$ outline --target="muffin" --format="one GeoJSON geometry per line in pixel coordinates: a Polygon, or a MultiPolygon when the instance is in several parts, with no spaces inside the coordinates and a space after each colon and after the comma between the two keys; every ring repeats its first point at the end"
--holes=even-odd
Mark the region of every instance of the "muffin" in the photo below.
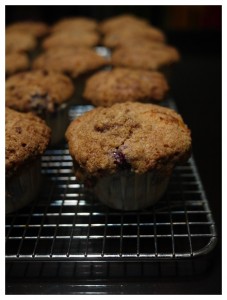
{"type": "Polygon", "coordinates": [[[30,113],[22,113],[6,108],[5,127],[5,146],[6,182],[6,214],[23,207],[35,198],[39,190],[41,175],[40,164],[40,158],[46,149],[50,139],[50,130],[46,125],[44,121],[30,113]]]}
{"type": "Polygon", "coordinates": [[[47,37],[42,43],[42,48],[46,50],[53,48],[59,47],[59,45],[64,45],[64,47],[92,47],[96,46],[99,42],[99,37],[98,33],[94,32],[84,31],[76,31],[70,30],[72,31],[58,32],[47,37]]]}
{"type": "Polygon", "coordinates": [[[161,43],[165,41],[165,37],[164,33],[160,30],[154,27],[148,26],[143,28],[135,26],[130,26],[132,27],[126,27],[119,30],[114,31],[110,31],[112,32],[106,34],[102,42],[104,46],[111,48],[122,46],[126,44],[127,46],[128,41],[133,40],[137,40],[137,44],[140,44],[140,41],[146,40],[156,42],[161,42],[161,43]]]}
{"type": "Polygon", "coordinates": [[[85,31],[93,31],[97,29],[98,27],[98,25],[96,21],[90,18],[82,17],[73,17],[69,18],[65,18],[60,20],[54,24],[51,28],[51,32],[58,32],[62,31],[64,32],[69,30],[76,31],[80,30],[85,31]]]}
{"type": "Polygon", "coordinates": [[[159,70],[163,68],[179,61],[180,56],[176,48],[166,45],[157,45],[154,47],[148,46],[144,46],[143,44],[139,44],[132,47],[120,47],[113,51],[112,58],[112,65],[120,67],[138,68],[142,69],[153,70],[159,70]]]}
{"type": "Polygon", "coordinates": [[[66,138],[68,142],[70,154],[74,164],[75,174],[78,180],[93,188],[94,192],[103,203],[110,207],[123,210],[135,210],[142,209],[151,205],[158,201],[164,193],[175,165],[186,161],[190,157],[191,143],[190,131],[183,121],[180,115],[171,109],[151,104],[146,104],[134,102],[126,102],[124,103],[119,103],[107,108],[99,107],[92,110],[75,119],[70,125],[66,132],[66,138]]]}
{"type": "Polygon", "coordinates": [[[33,67],[35,69],[42,69],[58,71],[66,74],[70,76],[74,81],[76,88],[73,103],[83,104],[81,98],[84,87],[85,81],[93,72],[105,66],[109,63],[109,60],[104,58],[96,53],[93,49],[85,48],[61,47],[63,48],[59,48],[51,49],[38,57],[34,60],[33,67]]]}
{"type": "Polygon", "coordinates": [[[68,77],[60,73],[38,70],[19,73],[8,78],[6,82],[6,106],[21,112],[31,112],[39,116],[45,120],[47,124],[52,130],[51,144],[53,145],[58,143],[64,139],[64,134],[69,122],[68,114],[69,104],[74,91],[73,83],[68,77]]]}
{"type": "Polygon", "coordinates": [[[29,52],[35,49],[37,45],[37,42],[34,36],[28,33],[22,32],[8,32],[10,33],[6,33],[6,40],[5,45],[6,49],[5,50],[8,55],[8,53],[19,52],[29,52]]]}
{"type": "Polygon", "coordinates": [[[107,107],[119,102],[125,102],[130,101],[137,102],[159,102],[164,99],[169,89],[168,84],[165,78],[161,73],[148,71],[144,70],[138,70],[122,68],[117,68],[115,69],[102,71],[98,72],[89,78],[86,83],[84,92],[83,96],[86,100],[91,102],[94,106],[103,106],[107,107]]]}
{"type": "Polygon", "coordinates": [[[8,76],[12,75],[21,71],[25,71],[25,70],[29,69],[30,64],[28,56],[24,53],[10,53],[5,55],[5,72],[6,76],[8,76]]]}
{"type": "Polygon", "coordinates": [[[133,15],[128,14],[124,14],[124,15],[115,16],[111,18],[109,18],[99,23],[99,30],[104,34],[108,33],[112,31],[119,30],[119,31],[123,29],[123,28],[127,28],[131,26],[143,27],[149,25],[149,23],[147,20],[137,17],[133,15]]]}
{"type": "Polygon", "coordinates": [[[34,21],[19,21],[21,22],[16,22],[11,24],[6,27],[6,32],[9,33],[15,32],[28,33],[37,38],[39,38],[44,36],[49,33],[49,29],[48,25],[42,22],[34,21]]]}

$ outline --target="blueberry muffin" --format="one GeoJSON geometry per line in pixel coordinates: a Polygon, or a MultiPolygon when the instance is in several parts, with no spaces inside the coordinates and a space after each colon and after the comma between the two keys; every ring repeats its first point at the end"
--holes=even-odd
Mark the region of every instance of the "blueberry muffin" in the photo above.
{"type": "Polygon", "coordinates": [[[59,45],[64,45],[64,47],[92,47],[96,46],[99,42],[99,37],[98,33],[86,31],[87,32],[81,31],[76,31],[70,30],[72,31],[58,32],[47,37],[42,43],[42,48],[46,50],[53,48],[59,47],[59,45]]]}
{"type": "Polygon", "coordinates": [[[49,31],[49,26],[46,24],[42,22],[34,21],[19,21],[21,22],[16,22],[11,24],[6,27],[6,32],[9,33],[15,32],[28,33],[37,38],[39,38],[45,36],[49,31]]]}
{"type": "Polygon", "coordinates": [[[129,26],[131,27],[126,27],[119,30],[111,31],[112,32],[106,34],[102,41],[103,45],[110,48],[114,48],[125,45],[126,44],[131,40],[136,40],[138,45],[139,44],[144,40],[163,43],[165,41],[165,37],[164,33],[160,30],[154,27],[148,26],[143,28],[135,26],[129,26]]]}
{"type": "Polygon", "coordinates": [[[92,186],[95,193],[102,202],[111,207],[124,210],[134,210],[141,209],[153,204],[161,198],[164,193],[175,165],[184,162],[189,158],[191,149],[191,140],[190,131],[183,121],[180,115],[171,109],[151,104],[146,104],[134,102],[125,102],[106,108],[100,107],[87,112],[73,121],[68,128],[66,132],[66,137],[69,147],[69,151],[73,160],[76,178],[88,186],[92,186]]]}
{"type": "Polygon", "coordinates": [[[97,54],[94,50],[90,49],[82,48],[64,47],[60,47],[55,49],[51,49],[48,51],[42,54],[34,60],[33,67],[35,69],[41,69],[52,70],[67,74],[72,78],[75,78],[81,75],[91,71],[96,70],[108,64],[110,62],[104,58],[97,54]]]}
{"type": "Polygon", "coordinates": [[[101,71],[96,73],[88,79],[85,86],[85,90],[83,96],[86,100],[91,102],[94,106],[110,106],[114,104],[114,103],[131,101],[146,102],[159,102],[164,99],[169,89],[168,84],[165,78],[161,73],[157,72],[153,72],[145,70],[140,70],[121,68],[116,68],[116,69],[101,71]]]}
{"type": "Polygon", "coordinates": [[[72,31],[76,31],[80,30],[85,31],[93,31],[97,29],[98,27],[98,25],[96,21],[90,18],[82,17],[72,17],[70,18],[65,18],[60,20],[54,24],[51,28],[51,32],[58,32],[62,31],[64,32],[69,30],[72,31]]]}
{"type": "Polygon", "coordinates": [[[50,130],[46,125],[44,121],[30,113],[22,113],[6,108],[5,127],[5,148],[6,188],[6,213],[9,213],[24,206],[35,198],[39,190],[41,169],[40,171],[40,158],[46,149],[50,139],[50,130]]]}
{"type": "Polygon", "coordinates": [[[145,27],[149,24],[147,20],[137,17],[133,15],[128,14],[124,14],[124,15],[115,16],[111,18],[109,18],[99,23],[99,30],[104,34],[108,33],[109,32],[118,30],[120,31],[124,28],[129,28],[127,27],[134,26],[144,28],[145,25],[145,27]]]}
{"type": "Polygon", "coordinates": [[[22,32],[8,32],[10,33],[6,33],[6,37],[5,46],[6,46],[5,50],[8,55],[8,53],[17,52],[28,52],[33,50],[36,48],[37,44],[36,38],[32,35],[28,33],[22,32]]]}
{"type": "Polygon", "coordinates": [[[105,66],[109,64],[109,60],[99,55],[94,50],[87,48],[83,48],[64,47],[60,48],[55,48],[48,51],[42,54],[34,60],[33,67],[35,69],[41,69],[52,70],[60,72],[68,75],[74,80],[75,88],[76,86],[73,103],[79,104],[83,104],[83,101],[81,99],[86,79],[95,71],[100,69],[105,66]]]}
{"type": "Polygon", "coordinates": [[[19,53],[15,52],[17,53],[12,53],[6,54],[5,59],[5,72],[6,76],[9,76],[19,72],[22,71],[28,70],[30,66],[30,64],[28,56],[24,53],[19,53]]]}
{"type": "Polygon", "coordinates": [[[35,70],[31,71],[19,73],[8,78],[6,82],[6,106],[21,112],[32,112],[44,119],[52,130],[51,144],[56,144],[64,138],[64,133],[69,123],[68,115],[69,103],[74,91],[73,83],[68,77],[60,73],[52,72],[48,71],[35,70]]]}
{"type": "Polygon", "coordinates": [[[179,61],[180,57],[179,53],[176,48],[166,45],[157,45],[154,47],[146,46],[146,48],[143,44],[139,44],[132,47],[120,47],[113,51],[112,58],[112,64],[115,66],[122,67],[137,68],[151,70],[159,70],[164,67],[171,65],[179,61]]]}

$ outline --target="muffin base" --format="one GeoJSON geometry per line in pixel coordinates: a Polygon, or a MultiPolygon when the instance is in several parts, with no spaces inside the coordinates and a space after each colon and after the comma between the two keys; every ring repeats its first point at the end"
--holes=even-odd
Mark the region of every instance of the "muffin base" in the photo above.
{"type": "Polygon", "coordinates": [[[35,199],[39,190],[41,181],[41,160],[40,158],[28,164],[20,170],[17,174],[12,176],[10,179],[6,180],[6,188],[5,209],[6,213],[10,213],[19,209],[25,206],[29,203],[35,199]]]}
{"type": "Polygon", "coordinates": [[[99,179],[96,184],[94,188],[94,192],[102,203],[112,208],[126,211],[131,210],[140,210],[155,204],[163,195],[165,192],[169,181],[169,177],[165,177],[160,178],[156,172],[148,172],[144,174],[139,175],[139,174],[132,173],[125,171],[127,172],[121,172],[117,174],[107,176],[99,179]]]}

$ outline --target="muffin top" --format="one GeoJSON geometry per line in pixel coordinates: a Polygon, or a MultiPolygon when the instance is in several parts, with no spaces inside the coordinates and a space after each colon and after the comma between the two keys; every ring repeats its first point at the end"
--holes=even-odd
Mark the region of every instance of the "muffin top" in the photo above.
{"type": "Polygon", "coordinates": [[[140,44],[140,41],[146,40],[150,41],[163,42],[165,41],[165,37],[164,33],[160,30],[154,27],[148,26],[144,26],[144,28],[139,27],[135,26],[131,26],[130,28],[126,27],[119,30],[111,31],[112,32],[106,34],[103,40],[103,45],[110,48],[118,47],[126,44],[127,46],[128,41],[133,40],[137,40],[137,44],[140,44]]]}
{"type": "Polygon", "coordinates": [[[7,76],[14,74],[20,71],[23,71],[28,69],[30,64],[29,61],[28,56],[24,53],[15,53],[17,52],[13,53],[6,54],[5,59],[5,72],[7,76]]]}
{"type": "Polygon", "coordinates": [[[137,101],[141,102],[145,101],[161,101],[165,96],[169,88],[165,78],[161,73],[148,71],[144,70],[140,70],[121,68],[115,68],[117,69],[101,71],[95,74],[88,79],[86,83],[85,90],[83,95],[85,99],[91,102],[96,106],[110,106],[115,103],[120,102],[133,101],[137,101]]]}
{"type": "Polygon", "coordinates": [[[112,31],[119,30],[126,27],[128,28],[131,26],[143,27],[148,25],[149,24],[147,20],[140,18],[130,14],[125,14],[123,15],[115,16],[111,18],[109,18],[99,23],[99,30],[103,33],[105,34],[112,31]]]}
{"type": "Polygon", "coordinates": [[[146,69],[151,70],[156,70],[160,68],[173,63],[179,61],[180,57],[178,51],[173,47],[165,45],[157,45],[154,47],[146,46],[146,48],[143,44],[139,45],[132,47],[120,47],[113,51],[112,60],[112,65],[116,66],[146,69]]]}
{"type": "Polygon", "coordinates": [[[38,70],[32,70],[34,71],[22,72],[17,74],[10,77],[6,80],[6,106],[11,108],[22,112],[26,112],[31,111],[41,116],[45,111],[54,112],[57,107],[61,104],[68,100],[72,95],[74,91],[73,83],[72,83],[70,78],[60,73],[38,70]]]}
{"type": "Polygon", "coordinates": [[[73,47],[83,46],[86,47],[92,47],[98,44],[99,42],[99,37],[98,33],[90,31],[74,31],[70,31],[62,32],[58,32],[49,36],[43,41],[42,46],[45,50],[47,50],[51,48],[59,47],[59,45],[64,45],[64,47],[72,46],[73,47]]]}
{"type": "Polygon", "coordinates": [[[6,33],[6,53],[19,52],[26,52],[32,50],[36,47],[37,43],[35,37],[28,33],[22,32],[9,32],[11,33],[6,33]]]}
{"type": "Polygon", "coordinates": [[[35,69],[42,69],[58,71],[67,74],[73,78],[79,77],[78,76],[97,69],[108,64],[109,60],[106,59],[97,54],[94,50],[87,48],[75,48],[71,47],[63,48],[65,47],[55,48],[48,51],[42,54],[34,60],[33,67],[35,69]]]}
{"type": "Polygon", "coordinates": [[[6,27],[6,32],[8,33],[13,32],[17,32],[28,33],[34,36],[35,37],[41,37],[45,35],[49,32],[49,28],[48,25],[42,22],[34,21],[23,21],[19,22],[16,22],[11,24],[6,27]]]}
{"type": "Polygon", "coordinates": [[[133,102],[127,102],[113,105],[107,108],[100,107],[92,110],[75,119],[69,126],[66,132],[66,138],[68,142],[70,153],[74,161],[74,165],[81,177],[98,177],[104,175],[111,174],[117,171],[127,169],[141,174],[153,170],[159,170],[160,173],[167,174],[172,170],[175,164],[185,161],[190,156],[191,142],[190,131],[183,121],[180,115],[171,109],[151,104],[145,104],[133,102]]]}
{"type": "Polygon", "coordinates": [[[96,30],[98,26],[97,22],[94,20],[90,18],[82,17],[72,17],[70,18],[66,18],[62,19],[57,22],[51,27],[51,31],[53,32],[62,31],[72,30],[76,30],[80,29],[84,31],[85,30],[89,31],[92,30],[96,30]]]}
{"type": "Polygon", "coordinates": [[[8,177],[12,176],[17,169],[27,163],[33,160],[39,156],[43,154],[47,147],[50,140],[51,131],[46,125],[44,121],[30,113],[22,113],[6,108],[5,125],[5,145],[6,149],[5,154],[6,172],[6,176],[8,177]]]}

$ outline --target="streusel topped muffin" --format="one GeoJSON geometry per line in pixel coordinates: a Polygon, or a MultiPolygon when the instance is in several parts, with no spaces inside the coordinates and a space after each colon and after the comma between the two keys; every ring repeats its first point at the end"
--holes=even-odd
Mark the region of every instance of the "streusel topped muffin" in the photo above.
{"type": "Polygon", "coordinates": [[[114,50],[112,57],[112,64],[115,66],[121,67],[138,68],[150,70],[157,70],[161,68],[172,64],[179,61],[180,57],[179,53],[176,48],[164,44],[159,46],[154,47],[146,46],[146,48],[143,44],[132,47],[121,47],[114,50]]]}
{"type": "Polygon", "coordinates": [[[74,87],[71,79],[63,74],[49,71],[35,70],[27,72],[19,73],[8,78],[6,82],[6,106],[22,112],[27,112],[29,111],[39,116],[45,120],[47,124],[52,130],[51,145],[55,145],[63,140],[65,131],[69,123],[68,111],[72,96],[74,92],[74,87]]]}
{"type": "Polygon", "coordinates": [[[127,102],[113,105],[107,108],[99,107],[84,114],[73,121],[70,125],[66,132],[66,136],[69,146],[69,151],[72,157],[76,177],[94,192],[100,201],[112,208],[124,210],[135,210],[142,209],[154,204],[163,196],[168,184],[169,179],[175,165],[186,161],[190,157],[191,143],[190,131],[182,119],[181,116],[171,109],[151,104],[145,104],[133,102],[127,102]]]}
{"type": "Polygon", "coordinates": [[[5,197],[5,208],[6,214],[21,208],[26,205],[37,197],[41,183],[41,157],[44,153],[50,141],[50,130],[42,119],[30,113],[22,113],[6,108],[5,122],[5,170],[6,174],[5,197]]]}
{"type": "Polygon", "coordinates": [[[70,75],[70,77],[75,78],[82,74],[98,69],[108,64],[110,62],[104,58],[97,54],[94,50],[86,48],[81,48],[63,47],[61,48],[55,48],[48,51],[42,54],[36,58],[33,64],[34,69],[40,69],[53,70],[61,72],[70,75]]]}
{"type": "Polygon", "coordinates": [[[86,176],[91,176],[98,177],[115,172],[122,168],[126,167],[136,173],[143,173],[153,170],[162,170],[163,174],[169,174],[175,164],[186,160],[190,156],[191,142],[190,131],[183,121],[181,116],[171,109],[151,104],[146,104],[130,102],[116,104],[107,108],[100,107],[85,113],[73,121],[67,130],[66,135],[69,145],[69,150],[73,159],[86,176]]]}
{"type": "Polygon", "coordinates": [[[22,112],[32,111],[38,114],[42,113],[44,111],[54,112],[57,106],[60,105],[69,99],[72,95],[74,91],[73,85],[70,79],[63,74],[49,71],[33,70],[34,71],[23,72],[19,73],[8,78],[6,82],[6,106],[22,112]]]}
{"type": "Polygon", "coordinates": [[[114,103],[131,101],[146,102],[158,102],[164,99],[169,89],[168,84],[165,78],[161,73],[148,71],[144,70],[140,70],[121,68],[115,68],[117,69],[107,70],[101,71],[96,73],[87,80],[84,93],[83,95],[85,99],[89,101],[96,106],[110,106],[114,104],[114,103]]]}

